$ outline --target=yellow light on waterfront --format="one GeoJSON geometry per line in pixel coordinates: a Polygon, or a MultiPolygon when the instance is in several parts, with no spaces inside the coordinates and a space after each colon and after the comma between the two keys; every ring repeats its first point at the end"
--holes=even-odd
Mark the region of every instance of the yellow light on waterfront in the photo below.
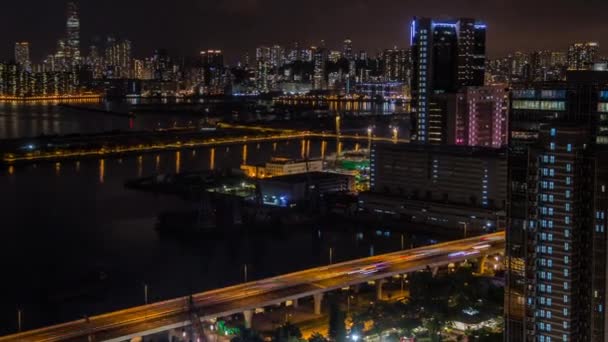
{"type": "Polygon", "coordinates": [[[157,155],[155,159],[155,170],[157,174],[159,172],[160,164],[160,155],[157,155]]]}
{"type": "Polygon", "coordinates": [[[242,158],[243,164],[247,164],[247,145],[245,144],[243,145],[242,154],[242,158]]]}
{"type": "Polygon", "coordinates": [[[277,143],[275,142],[273,142],[273,152],[276,152],[277,148],[277,143]]]}
{"type": "Polygon", "coordinates": [[[180,151],[176,151],[175,160],[175,173],[179,174],[181,169],[181,153],[180,151]]]}
{"type": "Polygon", "coordinates": [[[12,176],[13,175],[14,175],[15,170],[13,165],[10,165],[8,168],[8,174],[12,176]]]}
{"type": "Polygon", "coordinates": [[[303,138],[303,140],[301,140],[301,157],[303,160],[306,156],[306,142],[303,138]]]}
{"type": "Polygon", "coordinates": [[[341,155],[342,153],[343,148],[343,144],[342,142],[338,142],[337,149],[337,157],[341,155]]]}
{"type": "Polygon", "coordinates": [[[100,159],[99,164],[99,183],[102,184],[104,183],[105,179],[105,161],[104,159],[100,159]]]}
{"type": "Polygon", "coordinates": [[[336,117],[335,122],[336,120],[336,134],[339,135],[341,134],[341,119],[339,115],[339,113],[336,117]]]}
{"type": "Polygon", "coordinates": [[[361,144],[357,143],[355,145],[355,150],[357,153],[360,149],[360,145],[361,144]]]}
{"type": "Polygon", "coordinates": [[[55,171],[56,175],[60,175],[61,168],[61,164],[60,162],[56,162],[55,165],[55,171]]]}
{"type": "Polygon", "coordinates": [[[77,174],[80,170],[80,161],[76,161],[75,166],[75,167],[77,174]]]}
{"type": "Polygon", "coordinates": [[[210,170],[214,170],[215,168],[215,148],[211,148],[210,153],[210,170]]]}

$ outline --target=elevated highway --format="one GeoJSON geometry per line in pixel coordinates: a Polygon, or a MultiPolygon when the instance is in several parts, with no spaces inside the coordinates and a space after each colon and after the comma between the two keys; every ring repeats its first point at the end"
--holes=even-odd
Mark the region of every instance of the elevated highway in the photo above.
{"type": "Polygon", "coordinates": [[[84,320],[80,320],[11,335],[0,338],[0,342],[98,341],[117,342],[180,328],[191,324],[191,317],[199,317],[203,321],[227,316],[238,313],[243,313],[246,324],[251,322],[251,317],[254,309],[313,296],[315,313],[320,314],[323,293],[371,281],[377,281],[394,276],[428,268],[432,269],[452,263],[503,252],[505,245],[504,231],[494,234],[454,241],[319,267],[271,278],[246,283],[169,300],[100,315],[84,320]],[[196,309],[196,315],[192,315],[192,308],[196,309]]]}

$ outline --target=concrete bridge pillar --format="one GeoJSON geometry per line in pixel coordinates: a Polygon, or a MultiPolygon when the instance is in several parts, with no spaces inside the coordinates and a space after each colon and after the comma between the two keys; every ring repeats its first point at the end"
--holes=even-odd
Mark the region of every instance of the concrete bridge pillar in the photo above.
{"type": "Polygon", "coordinates": [[[383,284],[387,282],[386,281],[385,279],[378,279],[380,280],[376,280],[376,299],[379,301],[383,299],[383,284]]]}
{"type": "Polygon", "coordinates": [[[244,312],[243,310],[244,322],[245,328],[250,329],[251,329],[252,326],[253,310],[245,310],[244,312]]]}
{"type": "Polygon", "coordinates": [[[432,268],[432,276],[435,277],[437,276],[439,269],[439,268],[440,267],[436,266],[432,268]]]}
{"type": "Polygon", "coordinates": [[[317,293],[313,295],[314,301],[314,314],[316,315],[320,315],[321,313],[321,308],[323,296],[325,294],[321,293],[317,293]]]}
{"type": "Polygon", "coordinates": [[[173,329],[168,331],[168,341],[171,342],[176,342],[181,340],[182,338],[183,340],[183,335],[184,329],[173,329]]]}
{"type": "Polygon", "coordinates": [[[296,298],[297,299],[293,299],[292,302],[293,308],[298,308],[299,306],[298,299],[296,298]]]}

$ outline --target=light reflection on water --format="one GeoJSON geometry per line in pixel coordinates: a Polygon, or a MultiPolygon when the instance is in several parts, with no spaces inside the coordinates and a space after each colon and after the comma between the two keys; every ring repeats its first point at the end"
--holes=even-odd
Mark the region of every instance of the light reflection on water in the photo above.
{"type": "MultiPolygon", "coordinates": [[[[161,238],[154,229],[157,216],[163,212],[195,209],[200,204],[186,202],[174,197],[131,191],[124,188],[125,180],[154,174],[225,168],[239,168],[245,153],[248,164],[264,163],[272,156],[300,157],[302,145],[312,158],[336,152],[336,141],[312,141],[302,144],[283,142],[254,144],[232,148],[206,148],[117,158],[89,159],[13,167],[0,170],[0,206],[3,210],[2,229],[4,244],[0,244],[0,268],[12,279],[0,300],[0,323],[0,332],[12,330],[13,307],[24,306],[31,326],[79,318],[83,313],[92,314],[140,304],[142,282],[150,283],[152,299],[158,300],[235,283],[240,280],[242,264],[248,264],[252,279],[290,272],[326,262],[328,250],[332,248],[335,262],[350,258],[366,256],[372,243],[376,254],[399,249],[399,236],[380,236],[364,233],[364,239],[356,237],[361,231],[351,225],[340,227],[335,225],[307,227],[270,235],[250,233],[246,236],[232,236],[228,239],[202,239],[185,243],[169,238],[161,238]],[[101,284],[94,279],[100,270],[107,274],[109,279],[101,284]],[[87,295],[81,296],[76,284],[82,284],[87,295]]],[[[354,149],[354,143],[345,143],[343,148],[354,149]]]]}
{"type": "MultiPolygon", "coordinates": [[[[121,158],[87,159],[0,168],[0,206],[2,214],[0,249],[0,267],[11,280],[0,296],[0,335],[14,328],[14,308],[20,306],[28,313],[28,328],[129,306],[141,304],[141,284],[145,282],[151,285],[151,298],[157,300],[235,283],[240,280],[242,265],[247,263],[252,278],[266,277],[325,263],[330,247],[336,261],[365,256],[373,243],[376,253],[395,250],[399,245],[399,237],[378,237],[358,231],[357,227],[317,226],[275,235],[232,236],[228,239],[204,239],[186,244],[170,239],[160,238],[154,228],[157,217],[161,212],[194,209],[198,204],[185,202],[177,198],[125,190],[124,183],[127,179],[170,173],[233,168],[238,169],[242,162],[257,164],[266,162],[271,156],[327,158],[337,151],[354,148],[354,143],[331,141],[306,140],[301,142],[279,142],[229,147],[206,148],[130,156],[121,158]],[[95,279],[100,271],[107,273],[109,279],[100,285],[95,279]],[[78,295],[81,285],[86,296],[78,295]]],[[[184,118],[178,115],[146,113],[132,119],[38,104],[32,105],[0,104],[0,139],[53,134],[87,133],[116,130],[140,130],[186,124],[193,120],[192,116],[184,118]]]]}

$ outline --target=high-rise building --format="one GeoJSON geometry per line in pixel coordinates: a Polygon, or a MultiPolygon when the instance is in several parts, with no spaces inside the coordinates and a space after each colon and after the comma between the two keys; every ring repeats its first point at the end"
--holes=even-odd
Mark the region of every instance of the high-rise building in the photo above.
{"type": "Polygon", "coordinates": [[[263,46],[256,49],[256,87],[259,93],[266,93],[270,91],[271,82],[270,77],[272,67],[271,62],[271,48],[263,46]]]}
{"type": "Polygon", "coordinates": [[[80,61],[81,56],[80,47],[80,22],[78,9],[77,5],[73,2],[69,2],[67,5],[67,9],[66,38],[66,57],[68,61],[71,65],[78,64],[80,61]]]}
{"type": "Polygon", "coordinates": [[[396,48],[388,49],[383,52],[384,63],[384,77],[386,81],[391,82],[404,82],[409,83],[410,57],[409,52],[410,51],[396,48]]]}
{"type": "Polygon", "coordinates": [[[313,90],[321,90],[326,89],[327,84],[326,79],[326,64],[328,60],[328,53],[326,49],[322,47],[319,48],[313,47],[313,65],[314,63],[313,72],[313,90]]]}
{"type": "Polygon", "coordinates": [[[130,41],[125,39],[117,40],[109,36],[106,43],[105,56],[105,69],[106,77],[111,78],[120,78],[125,79],[132,78],[133,74],[132,63],[132,45],[130,41]]]}
{"type": "Polygon", "coordinates": [[[507,227],[505,309],[505,332],[507,341],[605,341],[606,328],[606,225],[608,173],[605,130],[606,126],[604,112],[608,107],[608,72],[578,71],[568,73],[566,81],[515,85],[511,95],[509,173],[509,196],[507,208],[507,227]]]}
{"type": "Polygon", "coordinates": [[[337,63],[343,56],[343,55],[340,51],[332,50],[330,52],[329,50],[328,60],[333,63],[337,63]]]}
{"type": "Polygon", "coordinates": [[[599,49],[599,44],[596,42],[588,42],[584,43],[576,43],[571,45],[568,50],[568,70],[589,70],[593,64],[597,60],[599,49]]]}
{"type": "Polygon", "coordinates": [[[29,46],[29,42],[16,42],[15,45],[14,56],[15,54],[15,62],[18,64],[27,68],[31,65],[30,56],[29,46]]]}
{"type": "Polygon", "coordinates": [[[278,69],[282,67],[285,63],[285,50],[282,46],[278,45],[275,45],[271,47],[270,56],[270,61],[271,65],[275,72],[276,73],[278,73],[278,69]]]}
{"type": "Polygon", "coordinates": [[[455,96],[457,100],[452,102],[452,107],[448,109],[448,116],[449,118],[447,126],[449,130],[448,137],[448,144],[499,148],[507,146],[508,134],[508,122],[507,118],[508,94],[504,86],[485,86],[483,87],[468,87],[462,88],[455,96]]]}
{"type": "Polygon", "coordinates": [[[89,55],[87,56],[86,63],[91,69],[93,75],[92,75],[94,79],[99,79],[103,77],[105,73],[105,66],[103,57],[97,45],[90,46],[89,55]]]}
{"type": "Polygon", "coordinates": [[[203,88],[201,93],[207,95],[216,95],[224,93],[223,75],[224,73],[224,56],[222,50],[209,50],[205,51],[201,51],[200,53],[202,68],[202,84],[203,88]]]}
{"type": "Polygon", "coordinates": [[[172,80],[173,76],[173,63],[169,54],[168,50],[160,48],[155,50],[154,55],[151,61],[151,68],[153,71],[154,79],[161,81],[168,81],[172,80]]]}
{"type": "Polygon", "coordinates": [[[352,44],[352,40],[350,39],[346,39],[345,41],[344,39],[343,57],[350,61],[354,59],[353,49],[352,44]]]}
{"type": "Polygon", "coordinates": [[[301,54],[302,52],[299,45],[299,42],[294,42],[294,43],[293,47],[289,50],[287,58],[287,62],[292,63],[296,62],[301,60],[301,54]]]}
{"type": "Polygon", "coordinates": [[[412,107],[415,113],[416,122],[414,126],[415,140],[422,143],[441,143],[443,138],[439,136],[431,136],[429,131],[430,107],[431,98],[436,94],[456,91],[460,88],[466,86],[484,86],[485,70],[485,46],[486,26],[472,19],[463,18],[456,20],[439,21],[428,18],[414,18],[411,25],[411,42],[413,67],[412,84],[412,107]]]}
{"type": "Polygon", "coordinates": [[[563,66],[567,65],[567,55],[565,52],[559,51],[555,51],[551,52],[551,66],[563,66]]]}

